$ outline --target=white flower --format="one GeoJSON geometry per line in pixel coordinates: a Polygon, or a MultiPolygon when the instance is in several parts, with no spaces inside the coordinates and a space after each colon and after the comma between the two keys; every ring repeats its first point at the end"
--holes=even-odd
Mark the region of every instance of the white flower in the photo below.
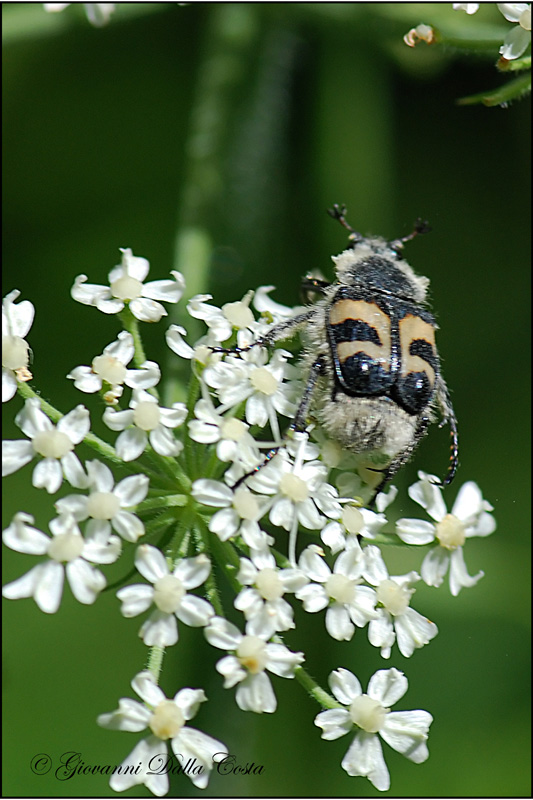
{"type": "Polygon", "coordinates": [[[339,555],[332,571],[320,554],[320,548],[312,545],[305,549],[299,558],[299,568],[312,582],[296,592],[296,597],[302,601],[306,611],[313,614],[327,607],[325,622],[328,633],[336,640],[351,640],[355,631],[355,626],[362,627],[378,616],[375,610],[376,594],[373,588],[360,585],[364,568],[364,557],[356,539],[350,547],[339,555]]]}
{"type": "Polygon", "coordinates": [[[206,788],[209,778],[209,773],[214,764],[229,755],[227,749],[221,742],[185,724],[195,716],[201,703],[207,699],[203,690],[187,688],[178,691],[173,699],[167,699],[150,672],[144,670],[134,678],[131,685],[143,703],[124,697],[119,702],[119,708],[113,712],[100,715],[97,720],[98,724],[105,728],[137,733],[148,728],[151,734],[138,743],[110,780],[110,787],[115,791],[123,791],[139,785],[145,785],[154,795],[161,797],[169,791],[168,770],[161,767],[165,762],[166,741],[170,740],[171,750],[184,768],[189,760],[194,765],[193,769],[184,770],[196,787],[206,788]]]}
{"type": "Polygon", "coordinates": [[[180,357],[204,365],[212,358],[213,354],[212,348],[207,343],[204,336],[193,347],[186,342],[182,337],[187,335],[187,331],[181,326],[175,325],[171,325],[166,332],[165,336],[168,347],[180,357]]]}
{"type": "Polygon", "coordinates": [[[322,729],[322,739],[334,740],[356,729],[357,733],[341,763],[344,770],[351,776],[365,776],[379,791],[387,791],[390,786],[390,779],[378,735],[394,749],[415,763],[421,763],[428,758],[427,738],[432,716],[427,711],[419,710],[392,712],[389,707],[398,701],[407,691],[408,683],[404,674],[397,669],[379,670],[371,678],[365,695],[359,681],[349,670],[340,668],[331,673],[329,683],[335,698],[345,707],[330,709],[319,713],[315,719],[315,724],[322,729]]]}
{"type": "Polygon", "coordinates": [[[89,412],[81,404],[59,420],[56,427],[41,409],[39,398],[28,398],[24,407],[16,416],[15,421],[29,440],[18,440],[2,441],[2,475],[6,476],[15,472],[29,462],[36,456],[42,457],[33,470],[32,484],[37,488],[44,488],[51,494],[56,492],[62,486],[63,476],[76,488],[84,488],[88,482],[78,457],[72,452],[75,446],[80,443],[90,430],[89,412]]]}
{"type": "Polygon", "coordinates": [[[295,405],[293,398],[295,384],[287,383],[286,379],[289,374],[289,366],[286,361],[290,354],[282,349],[275,350],[269,362],[267,349],[260,347],[256,347],[238,357],[231,355],[224,360],[207,366],[202,377],[206,384],[215,390],[222,405],[218,409],[220,414],[244,402],[246,421],[251,425],[257,425],[263,428],[269,423],[274,439],[279,442],[281,437],[277,414],[290,417],[294,415],[295,405]]]}
{"type": "Polygon", "coordinates": [[[293,568],[279,570],[273,555],[267,550],[251,552],[251,559],[240,558],[240,568],[235,579],[244,586],[234,601],[234,607],[243,612],[247,622],[247,632],[256,636],[266,632],[272,635],[277,631],[284,631],[295,627],[293,620],[293,609],[282,596],[288,592],[295,592],[307,583],[307,579],[301,571],[293,568]]]}
{"type": "Polygon", "coordinates": [[[194,627],[205,626],[215,613],[210,603],[199,597],[186,593],[188,589],[195,588],[204,583],[210,573],[211,565],[209,558],[205,554],[201,554],[196,557],[178,560],[171,572],[163,554],[155,547],[144,544],[137,549],[135,564],[138,572],[154,585],[140,584],[127,586],[117,591],[117,596],[122,603],[121,613],[128,618],[136,616],[145,611],[153,604],[156,608],[149,618],[143,623],[139,633],[146,645],[163,647],[175,644],[178,640],[178,629],[176,618],[185,624],[194,627]]]}
{"type": "Polygon", "coordinates": [[[326,522],[325,515],[331,519],[340,516],[341,510],[336,491],[327,481],[328,468],[319,461],[303,462],[307,441],[307,434],[294,434],[300,443],[294,464],[290,461],[285,451],[281,451],[263,468],[248,481],[254,490],[272,496],[268,502],[269,518],[273,525],[282,527],[289,532],[288,554],[291,565],[296,566],[296,542],[299,523],[307,529],[321,530],[326,522]]]}
{"type": "Polygon", "coordinates": [[[428,44],[432,44],[435,40],[434,31],[432,27],[422,23],[411,29],[403,36],[403,40],[406,45],[414,48],[419,41],[424,41],[428,44]]]}
{"type": "Polygon", "coordinates": [[[78,275],[71,290],[72,298],[86,305],[93,305],[105,314],[118,314],[127,304],[133,315],[142,322],[157,322],[168,313],[158,301],[176,303],[181,298],[185,285],[183,276],[178,271],[170,271],[175,280],[160,280],[142,284],[149,271],[149,262],[145,258],[133,256],[131,249],[119,248],[123,254],[121,265],[114,266],[109,275],[110,286],[86,284],[87,275],[78,275]]]}
{"type": "Polygon", "coordinates": [[[410,657],[416,648],[422,647],[437,635],[438,629],[435,624],[410,607],[410,600],[415,591],[413,585],[421,578],[415,571],[399,576],[389,576],[379,548],[375,546],[369,546],[364,549],[365,564],[364,577],[371,584],[376,587],[377,617],[369,622],[368,637],[371,644],[381,648],[381,656],[389,659],[393,643],[396,639],[402,656],[410,657]]]}
{"type": "Polygon", "coordinates": [[[504,42],[499,51],[503,58],[507,60],[513,60],[518,58],[525,52],[531,41],[531,4],[525,3],[498,3],[497,6],[507,21],[518,23],[506,36],[504,42]]]}
{"type": "Polygon", "coordinates": [[[335,554],[346,547],[347,539],[346,535],[356,535],[372,539],[387,522],[385,515],[381,513],[377,513],[365,508],[360,508],[349,504],[344,506],[340,520],[331,522],[325,525],[320,534],[322,540],[331,550],[335,554]]]}
{"type": "Polygon", "coordinates": [[[251,468],[260,461],[259,452],[254,439],[249,432],[249,426],[243,421],[231,416],[222,416],[207,399],[200,399],[195,406],[195,419],[188,421],[189,434],[192,439],[203,444],[210,444],[217,443],[216,451],[218,459],[223,462],[236,461],[242,464],[247,468],[251,468]]]}
{"type": "Polygon", "coordinates": [[[31,515],[21,512],[16,514],[10,526],[3,531],[2,537],[5,544],[12,549],[22,553],[34,555],[47,555],[49,560],[34,567],[26,574],[17,580],[4,586],[2,592],[4,597],[11,599],[32,597],[43,612],[51,614],[58,610],[61,600],[65,573],[73,594],[78,601],[84,604],[92,604],[106,584],[104,575],[90,563],[107,564],[113,563],[120,553],[120,540],[115,535],[103,540],[98,536],[83,538],[74,518],[69,514],[55,518],[49,524],[52,537],[33,527],[34,519],[31,515]]]}
{"type": "Polygon", "coordinates": [[[226,303],[220,308],[207,303],[213,297],[208,294],[197,295],[190,300],[187,306],[187,310],[192,317],[203,320],[208,327],[213,339],[217,342],[223,342],[230,338],[234,330],[252,332],[258,328],[253,314],[249,307],[254,292],[249,291],[241,301],[226,303]]]}
{"type": "MultiPolygon", "coordinates": [[[[84,8],[89,22],[96,27],[100,27],[107,24],[111,15],[115,9],[116,3],[83,3],[84,8]]],[[[60,12],[73,3],[43,3],[46,12],[60,12]]]]}
{"type": "MultiPolygon", "coordinates": [[[[525,3],[497,3],[498,8],[507,21],[517,23],[506,36],[503,44],[499,50],[502,57],[507,60],[513,60],[518,58],[525,52],[531,41],[531,4],[525,3]]],[[[454,10],[462,10],[469,14],[473,14],[477,12],[480,4],[476,3],[453,3],[454,10]]]]}
{"type": "Polygon", "coordinates": [[[267,632],[255,635],[243,634],[232,624],[220,617],[214,617],[204,631],[209,644],[232,653],[219,661],[216,666],[217,671],[224,676],[224,688],[230,688],[239,683],[236,692],[236,701],[239,708],[260,713],[272,713],[276,710],[277,702],[270,680],[265,670],[286,678],[293,678],[295,669],[304,659],[303,652],[294,653],[282,644],[269,643],[265,640],[271,637],[267,632]]]}
{"type": "MultiPolygon", "coordinates": [[[[305,310],[304,306],[295,308],[283,305],[271,299],[269,295],[276,287],[272,285],[258,287],[255,291],[253,299],[253,305],[256,310],[267,317],[270,317],[272,322],[277,323],[293,317],[305,310]]],[[[268,323],[266,330],[271,327],[271,323],[268,323]]],[[[267,324],[265,319],[265,326],[267,324]]]]}
{"type": "Polygon", "coordinates": [[[66,377],[74,380],[74,385],[81,391],[87,393],[93,393],[101,391],[103,387],[111,387],[106,392],[104,399],[111,404],[116,404],[123,391],[123,384],[133,389],[146,389],[151,388],[159,382],[161,375],[159,366],[156,362],[146,361],[142,364],[141,369],[127,369],[127,365],[134,356],[134,346],[133,337],[129,332],[123,331],[118,334],[117,340],[105,347],[103,353],[93,359],[91,367],[87,366],[76,366],[66,377]]]}
{"type": "Polygon", "coordinates": [[[453,3],[453,10],[460,10],[464,11],[469,15],[473,15],[478,11],[479,7],[479,3],[453,3]]]}
{"type": "Polygon", "coordinates": [[[387,492],[381,492],[377,495],[376,500],[376,508],[380,513],[385,511],[388,506],[392,504],[398,494],[398,490],[396,486],[390,486],[387,492]]]}
{"type": "Polygon", "coordinates": [[[115,485],[111,470],[101,462],[96,460],[86,463],[90,487],[89,495],[69,495],[58,500],[55,504],[56,510],[61,514],[69,513],[79,522],[90,518],[86,528],[86,535],[99,537],[103,540],[110,536],[112,527],[126,541],[135,542],[145,533],[144,526],[140,519],[128,510],[142,502],[145,498],[149,487],[149,479],[144,475],[133,475],[125,478],[115,485]]]}
{"type": "Polygon", "coordinates": [[[33,377],[28,369],[29,359],[29,347],[25,338],[31,327],[35,311],[33,304],[26,300],[15,305],[15,301],[20,295],[19,290],[14,290],[4,297],[2,305],[2,402],[7,402],[15,395],[17,388],[17,381],[27,382],[33,377]]]}
{"type": "Polygon", "coordinates": [[[223,542],[235,536],[241,536],[248,547],[257,550],[261,550],[273,543],[273,539],[266,534],[259,526],[258,521],[265,513],[265,504],[261,505],[258,497],[245,486],[240,486],[233,490],[221,482],[208,479],[199,479],[193,483],[191,494],[196,501],[208,506],[221,508],[221,511],[215,513],[209,523],[209,530],[217,535],[223,542]]]}
{"type": "Polygon", "coordinates": [[[131,410],[123,410],[117,411],[109,406],[104,412],[103,419],[106,425],[113,431],[122,431],[116,440],[115,447],[118,457],[127,462],[135,460],[144,452],[149,441],[154,451],[163,456],[177,456],[183,450],[183,444],[174,438],[170,430],[181,425],[187,416],[187,410],[185,404],[178,402],[173,404],[171,408],[160,407],[155,397],[144,390],[134,390],[129,405],[131,410]]]}
{"type": "Polygon", "coordinates": [[[472,578],[467,572],[463,554],[463,546],[467,538],[478,536],[484,537],[492,533],[496,527],[495,520],[489,512],[494,509],[482,496],[480,489],[475,482],[469,481],[462,486],[453,505],[451,513],[447,513],[440,488],[435,484],[439,481],[436,477],[419,471],[420,480],[409,488],[409,496],[424,508],[437,524],[415,519],[403,518],[397,521],[396,533],[405,543],[424,545],[436,540],[438,544],[426,556],[421,567],[421,575],[426,584],[433,586],[440,586],[449,567],[449,584],[452,595],[456,596],[463,587],[473,586],[484,575],[482,571],[472,578]]]}

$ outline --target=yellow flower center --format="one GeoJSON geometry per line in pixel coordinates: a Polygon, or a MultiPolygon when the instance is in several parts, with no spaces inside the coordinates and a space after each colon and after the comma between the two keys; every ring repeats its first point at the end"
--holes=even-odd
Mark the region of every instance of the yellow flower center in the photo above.
{"type": "Polygon", "coordinates": [[[447,514],[436,526],[436,535],[441,546],[449,550],[454,550],[463,545],[465,541],[465,528],[462,522],[452,514],[447,514]]]}
{"type": "Polygon", "coordinates": [[[20,337],[7,335],[2,337],[2,366],[13,371],[27,366],[29,362],[29,347],[26,341],[20,337]]]}
{"type": "Polygon", "coordinates": [[[279,486],[282,493],[295,503],[302,502],[308,499],[309,493],[306,483],[298,476],[291,473],[286,473],[281,478],[279,486]]]}
{"type": "Polygon", "coordinates": [[[94,358],[92,364],[92,371],[100,377],[101,379],[114,386],[123,384],[126,377],[127,370],[126,366],[115,357],[108,355],[101,355],[94,358]]]}
{"type": "Polygon", "coordinates": [[[275,600],[281,598],[284,592],[283,584],[277,572],[274,568],[265,568],[259,571],[255,581],[255,585],[258,591],[265,600],[275,600]]]}
{"type": "Polygon", "coordinates": [[[331,574],[325,582],[325,588],[331,598],[341,604],[348,604],[354,601],[355,593],[355,586],[354,582],[345,576],[340,574],[331,574]]]}
{"type": "Polygon", "coordinates": [[[165,699],[156,707],[150,719],[149,726],[153,733],[162,740],[167,740],[177,736],[185,723],[185,719],[182,712],[173,700],[165,699]]]}
{"type": "Polygon", "coordinates": [[[33,448],[39,454],[46,458],[60,459],[74,449],[74,444],[66,434],[54,428],[51,430],[41,431],[36,434],[32,441],[33,448]]]}
{"type": "Polygon", "coordinates": [[[367,694],[362,694],[351,703],[349,710],[352,721],[358,726],[367,732],[372,733],[377,733],[382,727],[385,721],[389,709],[384,708],[379,702],[371,698],[367,694]]]}
{"type": "Polygon", "coordinates": [[[167,575],[157,580],[154,585],[154,602],[157,607],[166,614],[175,613],[179,607],[186,592],[182,582],[176,577],[172,575],[167,575]]]}
{"type": "Polygon", "coordinates": [[[161,414],[157,403],[148,401],[142,401],[137,404],[134,410],[133,419],[136,426],[142,430],[147,431],[153,430],[159,426],[161,414]]]}
{"type": "Polygon", "coordinates": [[[87,511],[92,518],[102,520],[110,520],[116,515],[120,508],[120,501],[115,495],[109,492],[94,492],[88,496],[87,505],[87,511]]]}
{"type": "Polygon", "coordinates": [[[278,389],[278,381],[266,367],[259,367],[253,371],[250,377],[250,381],[253,388],[257,391],[269,396],[273,395],[278,389]]]}
{"type": "Polygon", "coordinates": [[[404,613],[408,606],[412,592],[401,586],[391,579],[387,579],[380,582],[376,591],[377,600],[394,616],[400,615],[404,613]]]}
{"type": "Polygon", "coordinates": [[[265,646],[265,642],[258,637],[248,635],[243,637],[236,651],[236,656],[243,667],[252,674],[257,674],[265,670],[267,658],[265,646]]]}
{"type": "Polygon", "coordinates": [[[82,553],[84,545],[84,540],[80,533],[76,531],[58,535],[51,539],[47,552],[48,556],[53,560],[59,563],[64,562],[71,562],[78,558],[82,553]]]}
{"type": "Polygon", "coordinates": [[[110,286],[111,291],[114,297],[127,302],[137,298],[141,296],[143,289],[143,284],[138,280],[128,275],[125,275],[113,282],[110,286]]]}

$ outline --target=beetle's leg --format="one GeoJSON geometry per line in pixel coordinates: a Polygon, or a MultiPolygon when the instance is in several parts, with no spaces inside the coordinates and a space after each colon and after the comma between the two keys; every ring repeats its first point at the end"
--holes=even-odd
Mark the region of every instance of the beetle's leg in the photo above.
{"type": "Polygon", "coordinates": [[[440,377],[437,389],[437,400],[441,409],[442,417],[439,427],[449,424],[451,440],[450,445],[450,455],[447,473],[441,484],[443,486],[449,485],[454,478],[458,467],[458,453],[459,449],[457,420],[455,414],[446,385],[440,377]]]}
{"type": "Polygon", "coordinates": [[[390,464],[383,470],[376,470],[369,468],[372,471],[383,472],[383,478],[374,491],[374,493],[369,503],[369,508],[374,507],[377,496],[392,479],[401,468],[408,462],[424,436],[430,423],[430,417],[423,416],[419,418],[412,442],[392,460],[390,464]]]}
{"type": "Polygon", "coordinates": [[[449,485],[453,480],[457,471],[458,465],[458,431],[456,418],[452,410],[452,415],[446,420],[450,426],[450,434],[451,438],[449,463],[447,473],[442,482],[443,486],[449,485]]]}
{"type": "MultiPolygon", "coordinates": [[[[303,432],[306,427],[306,421],[314,389],[318,379],[325,372],[325,358],[323,355],[318,357],[312,365],[309,374],[305,390],[300,402],[298,408],[289,428],[290,431],[303,432]]],[[[270,449],[265,456],[264,461],[242,477],[233,485],[232,489],[236,489],[240,485],[247,479],[255,474],[267,464],[277,453],[282,445],[270,449]]]]}
{"type": "Polygon", "coordinates": [[[244,347],[239,347],[227,348],[216,346],[208,347],[212,352],[219,353],[240,355],[242,353],[247,352],[256,346],[261,346],[268,347],[276,341],[286,338],[294,332],[299,327],[309,320],[316,312],[315,307],[308,310],[275,325],[264,335],[251,344],[244,347]]]}

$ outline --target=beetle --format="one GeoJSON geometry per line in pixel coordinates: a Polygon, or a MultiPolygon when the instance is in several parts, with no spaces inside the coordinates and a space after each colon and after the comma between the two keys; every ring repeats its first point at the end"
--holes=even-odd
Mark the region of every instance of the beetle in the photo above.
{"type": "MultiPolygon", "coordinates": [[[[441,370],[435,337],[437,323],[427,307],[428,278],[416,274],[402,255],[404,244],[429,230],[427,223],[418,219],[411,234],[392,241],[376,236],[366,237],[354,230],[346,221],[344,206],[335,205],[327,211],[349,231],[349,247],[334,258],[336,279],[333,283],[307,275],[302,284],[303,292],[317,294],[320,299],[295,316],[276,324],[251,346],[230,350],[214,348],[218,352],[243,352],[256,345],[269,346],[300,331],[305,341],[301,362],[307,373],[306,385],[289,430],[305,431],[310,414],[329,436],[350,452],[366,456],[371,470],[383,473],[371,502],[412,455],[438,413],[441,427],[448,423],[451,433],[450,459],[447,473],[440,485],[451,484],[458,468],[458,433],[456,417],[441,370]]],[[[267,456],[268,461],[280,448],[275,448],[267,456]]]]}

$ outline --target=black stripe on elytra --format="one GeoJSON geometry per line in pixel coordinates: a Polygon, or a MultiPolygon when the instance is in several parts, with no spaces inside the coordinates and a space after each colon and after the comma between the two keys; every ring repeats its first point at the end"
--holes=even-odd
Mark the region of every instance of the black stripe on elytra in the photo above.
{"type": "Polygon", "coordinates": [[[438,361],[432,344],[426,340],[422,339],[414,339],[409,346],[409,353],[414,356],[418,356],[428,363],[437,373],[438,369],[438,361]]]}
{"type": "Polygon", "coordinates": [[[364,321],[356,319],[345,319],[345,321],[330,325],[334,336],[336,343],[344,342],[357,341],[372,342],[378,345],[383,345],[376,330],[376,329],[364,321]]]}

